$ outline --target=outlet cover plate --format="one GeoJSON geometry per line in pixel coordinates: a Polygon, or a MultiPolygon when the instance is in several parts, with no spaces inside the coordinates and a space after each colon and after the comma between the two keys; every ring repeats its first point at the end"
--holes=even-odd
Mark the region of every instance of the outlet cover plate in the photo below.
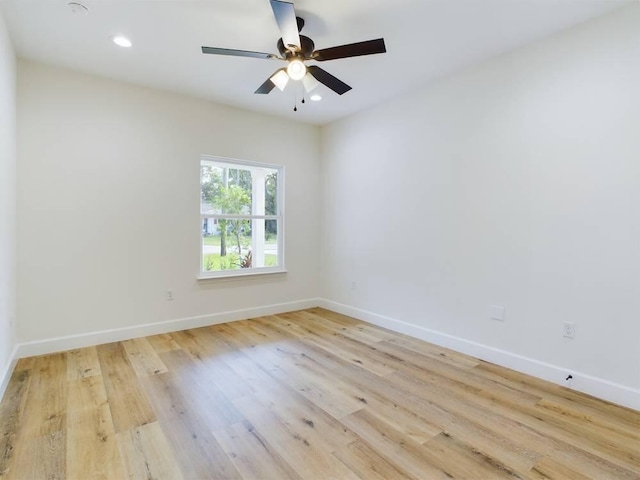
{"type": "Polygon", "coordinates": [[[571,339],[575,338],[575,323],[571,322],[563,322],[563,336],[567,338],[571,338],[571,339]]]}
{"type": "Polygon", "coordinates": [[[494,320],[500,321],[504,321],[505,317],[505,307],[493,305],[491,306],[490,307],[490,318],[494,320]]]}

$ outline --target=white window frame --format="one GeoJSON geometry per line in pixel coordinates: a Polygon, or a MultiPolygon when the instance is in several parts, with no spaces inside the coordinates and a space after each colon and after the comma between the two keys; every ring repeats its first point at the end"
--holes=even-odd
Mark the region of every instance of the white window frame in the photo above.
{"type": "MultiPolygon", "coordinates": [[[[281,273],[285,272],[284,238],[285,220],[284,211],[285,169],[283,165],[256,162],[203,154],[199,163],[199,175],[201,175],[201,168],[203,164],[207,164],[223,168],[268,169],[276,170],[278,175],[276,199],[277,209],[276,215],[232,214],[203,214],[201,210],[201,202],[197,203],[200,215],[199,230],[199,270],[198,279],[203,280],[220,278],[239,277],[266,274],[281,273]],[[236,219],[240,218],[250,220],[277,220],[277,251],[278,265],[271,267],[261,267],[243,268],[214,271],[207,271],[203,270],[204,258],[202,244],[202,230],[203,220],[208,218],[223,219],[236,219]]],[[[199,198],[201,201],[201,192],[199,191],[199,198]]]]}

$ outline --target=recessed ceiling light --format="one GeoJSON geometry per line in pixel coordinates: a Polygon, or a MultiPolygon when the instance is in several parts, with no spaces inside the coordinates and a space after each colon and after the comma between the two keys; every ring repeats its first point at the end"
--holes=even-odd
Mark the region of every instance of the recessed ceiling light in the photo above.
{"type": "Polygon", "coordinates": [[[86,15],[89,11],[88,7],[87,7],[81,3],[77,2],[70,2],[67,4],[73,14],[82,14],[86,15]]]}
{"type": "Polygon", "coordinates": [[[322,95],[316,94],[310,96],[310,100],[314,101],[315,102],[319,101],[323,98],[320,96],[322,95]]]}
{"type": "Polygon", "coordinates": [[[128,48],[132,46],[132,42],[126,37],[121,35],[116,35],[111,37],[111,39],[117,46],[128,48]]]}

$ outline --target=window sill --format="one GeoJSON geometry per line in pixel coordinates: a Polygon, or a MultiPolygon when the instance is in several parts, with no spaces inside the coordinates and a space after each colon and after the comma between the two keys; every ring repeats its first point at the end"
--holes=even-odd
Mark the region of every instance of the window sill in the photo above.
{"type": "Polygon", "coordinates": [[[239,270],[234,270],[211,274],[200,274],[197,278],[198,281],[220,280],[237,279],[248,278],[266,275],[279,275],[286,274],[287,270],[283,268],[271,268],[267,269],[262,269],[255,271],[248,272],[239,270]]]}

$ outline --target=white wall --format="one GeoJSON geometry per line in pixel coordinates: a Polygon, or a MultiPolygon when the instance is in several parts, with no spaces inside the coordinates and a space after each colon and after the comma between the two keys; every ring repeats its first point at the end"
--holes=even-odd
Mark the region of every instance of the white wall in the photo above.
{"type": "MultiPolygon", "coordinates": [[[[320,282],[317,277],[319,244],[319,128],[212,104],[205,101],[103,79],[21,60],[19,64],[18,114],[18,284],[19,342],[28,342],[200,316],[299,301],[317,297],[320,282]],[[197,281],[200,239],[199,198],[199,165],[201,153],[286,165],[286,274],[257,276],[249,279],[197,281]],[[166,289],[173,289],[174,301],[165,300],[166,289]]],[[[37,352],[39,348],[23,350],[21,354],[37,352]]],[[[183,323],[167,329],[185,328],[183,323]]]]}
{"type": "Polygon", "coordinates": [[[2,396],[7,378],[10,373],[12,356],[15,340],[14,330],[15,308],[15,202],[16,192],[15,188],[16,162],[16,61],[12,46],[1,13],[0,15],[0,399],[2,396]]]}
{"type": "Polygon", "coordinates": [[[580,387],[605,396],[610,386],[630,403],[640,400],[640,5],[635,5],[467,70],[323,129],[324,224],[323,259],[324,294],[329,306],[399,329],[422,335],[531,372],[551,371],[557,382],[565,370],[590,377],[591,386],[580,387]],[[505,323],[488,319],[490,304],[507,307],[505,323]],[[573,341],[562,337],[562,322],[575,322],[577,334],[573,341]]]}

